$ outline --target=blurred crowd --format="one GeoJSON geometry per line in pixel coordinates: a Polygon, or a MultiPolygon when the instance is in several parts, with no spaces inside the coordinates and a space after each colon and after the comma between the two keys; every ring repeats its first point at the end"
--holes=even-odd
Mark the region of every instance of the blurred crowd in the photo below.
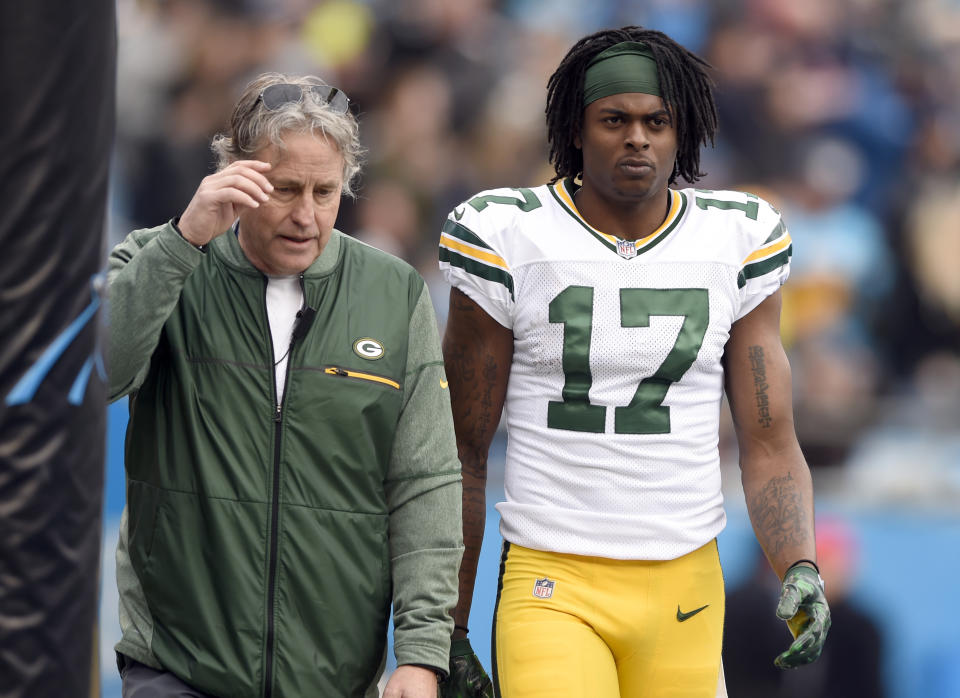
{"type": "Polygon", "coordinates": [[[784,290],[783,334],[793,364],[798,434],[818,482],[854,489],[861,498],[952,502],[960,500],[960,93],[960,2],[947,0],[505,0],[119,0],[118,131],[112,200],[111,243],[135,227],[156,225],[181,213],[200,180],[215,165],[208,143],[224,126],[231,107],[246,81],[265,70],[319,75],[351,96],[368,153],[358,199],[343,202],[338,228],[411,261],[429,281],[442,323],[448,294],[436,270],[436,244],[444,217],[456,204],[479,190],[497,186],[535,186],[550,178],[543,114],[547,79],[573,41],[596,29],[633,23],[663,30],[714,65],[720,118],[720,140],[704,155],[702,188],[748,190],[767,198],[782,211],[794,240],[793,275],[784,290]]]}

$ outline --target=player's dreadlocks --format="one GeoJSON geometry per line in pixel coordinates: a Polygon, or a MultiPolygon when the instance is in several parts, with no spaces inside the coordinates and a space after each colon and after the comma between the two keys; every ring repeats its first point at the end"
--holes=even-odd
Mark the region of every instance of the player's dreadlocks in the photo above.
{"type": "Polygon", "coordinates": [[[584,111],[583,102],[584,78],[588,65],[597,54],[616,44],[627,41],[640,42],[647,45],[656,63],[663,100],[674,118],[677,132],[678,148],[676,163],[669,182],[673,185],[678,175],[692,184],[706,173],[700,172],[700,146],[713,143],[717,125],[717,112],[712,90],[713,82],[707,71],[711,68],[709,64],[674,41],[664,33],[635,26],[629,26],[618,29],[604,30],[582,38],[568,52],[548,81],[546,111],[550,160],[557,174],[550,183],[565,177],[574,177],[583,171],[583,154],[574,144],[575,138],[582,133],[584,111]]]}

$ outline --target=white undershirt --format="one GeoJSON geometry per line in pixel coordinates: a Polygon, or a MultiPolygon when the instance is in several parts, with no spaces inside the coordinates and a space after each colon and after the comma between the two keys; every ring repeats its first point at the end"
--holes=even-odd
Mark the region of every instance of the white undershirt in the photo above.
{"type": "Polygon", "coordinates": [[[275,366],[276,394],[278,406],[282,401],[284,392],[287,366],[292,335],[297,313],[303,305],[303,297],[298,275],[291,276],[269,276],[266,291],[266,305],[269,325],[272,337],[275,366]]]}

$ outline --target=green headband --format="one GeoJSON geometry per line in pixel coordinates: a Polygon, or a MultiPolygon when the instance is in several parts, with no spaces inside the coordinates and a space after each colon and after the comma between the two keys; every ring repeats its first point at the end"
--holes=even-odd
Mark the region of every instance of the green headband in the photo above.
{"type": "Polygon", "coordinates": [[[652,54],[646,44],[628,41],[619,43],[606,49],[593,58],[586,70],[584,84],[584,107],[601,98],[620,93],[635,92],[661,96],[657,68],[652,54]]]}

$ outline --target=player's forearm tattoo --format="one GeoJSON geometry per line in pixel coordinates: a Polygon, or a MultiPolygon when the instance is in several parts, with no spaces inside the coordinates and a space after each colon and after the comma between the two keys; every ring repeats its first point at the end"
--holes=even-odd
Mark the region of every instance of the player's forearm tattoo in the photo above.
{"type": "Polygon", "coordinates": [[[771,478],[759,491],[748,497],[748,506],[756,533],[765,551],[774,556],[789,546],[803,545],[807,539],[807,519],[802,496],[796,481],[790,473],[783,476],[771,478]]]}
{"type": "Polygon", "coordinates": [[[770,428],[772,420],[770,413],[768,390],[770,385],[767,383],[765,357],[763,347],[755,345],[749,347],[748,351],[754,382],[754,394],[758,417],[758,423],[764,428],[770,428]]]}

